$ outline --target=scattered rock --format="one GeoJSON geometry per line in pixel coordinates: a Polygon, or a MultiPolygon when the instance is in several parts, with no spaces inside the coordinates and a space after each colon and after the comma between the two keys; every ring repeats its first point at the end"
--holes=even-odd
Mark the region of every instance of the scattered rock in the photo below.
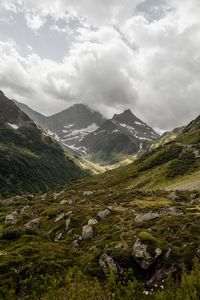
{"type": "Polygon", "coordinates": [[[30,194],[28,196],[27,194],[27,199],[30,200],[34,199],[34,195],[30,194]]]}
{"type": "Polygon", "coordinates": [[[56,193],[53,194],[54,200],[58,198],[56,197],[58,197],[64,193],[64,191],[60,191],[62,192],[56,193]]]}
{"type": "Polygon", "coordinates": [[[11,198],[7,199],[5,199],[1,201],[1,205],[7,206],[8,205],[12,204],[13,203],[13,199],[11,198]]]}
{"type": "Polygon", "coordinates": [[[96,246],[93,246],[89,248],[89,251],[95,252],[99,250],[98,249],[96,246]]]}
{"type": "Polygon", "coordinates": [[[135,218],[135,222],[139,223],[140,222],[147,221],[155,219],[159,217],[159,214],[158,213],[154,213],[150,212],[148,213],[142,214],[138,214],[135,218]]]}
{"type": "Polygon", "coordinates": [[[39,218],[32,220],[24,225],[26,229],[37,229],[39,227],[40,223],[40,218],[39,218]]]}
{"type": "Polygon", "coordinates": [[[91,191],[84,191],[83,194],[83,196],[89,196],[93,194],[95,192],[91,191]]]}
{"type": "Polygon", "coordinates": [[[64,205],[68,203],[68,201],[66,200],[61,200],[60,203],[62,205],[64,205]]]}
{"type": "Polygon", "coordinates": [[[107,216],[110,214],[110,210],[108,209],[104,209],[106,210],[101,211],[96,215],[102,220],[107,216]]]}
{"type": "Polygon", "coordinates": [[[66,217],[66,213],[62,213],[58,215],[58,216],[55,220],[55,222],[57,222],[65,218],[66,217]]]}
{"type": "Polygon", "coordinates": [[[149,246],[149,244],[141,241],[138,237],[133,246],[132,256],[141,268],[146,270],[147,269],[151,266],[162,253],[162,250],[159,248],[154,247],[153,251],[152,249],[153,245],[151,245],[151,251],[148,250],[149,246]]]}
{"type": "Polygon", "coordinates": [[[85,225],[84,227],[83,225],[82,234],[82,238],[85,240],[91,239],[93,236],[93,227],[90,225],[85,225]]]}
{"type": "Polygon", "coordinates": [[[99,260],[99,264],[101,268],[105,275],[108,275],[110,273],[114,273],[116,275],[118,274],[118,270],[117,266],[112,257],[108,255],[105,253],[103,254],[102,254],[99,260]]]}
{"type": "Polygon", "coordinates": [[[166,208],[162,210],[162,213],[166,215],[177,216],[179,216],[184,214],[182,210],[178,208],[174,207],[168,207],[170,208],[166,208]]]}
{"type": "Polygon", "coordinates": [[[174,201],[180,201],[180,197],[176,195],[176,193],[175,192],[171,192],[168,196],[168,198],[174,201]]]}
{"type": "Polygon", "coordinates": [[[115,249],[127,250],[129,248],[127,244],[128,243],[122,242],[120,242],[116,244],[115,249]]]}
{"type": "Polygon", "coordinates": [[[70,205],[73,205],[74,203],[74,201],[70,199],[71,200],[69,200],[66,202],[70,205]]]}
{"type": "Polygon", "coordinates": [[[62,233],[58,232],[57,232],[55,236],[55,242],[57,242],[61,240],[63,236],[62,233]]]}
{"type": "Polygon", "coordinates": [[[96,219],[91,219],[88,221],[88,225],[95,226],[99,223],[98,222],[96,219]]]}
{"type": "Polygon", "coordinates": [[[75,248],[79,248],[80,246],[78,242],[78,240],[74,240],[72,243],[72,246],[75,248]]]}
{"type": "Polygon", "coordinates": [[[66,224],[65,231],[68,232],[68,229],[71,222],[72,221],[68,218],[66,221],[66,224]]]}
{"type": "Polygon", "coordinates": [[[5,222],[5,225],[15,225],[17,222],[17,218],[15,214],[13,213],[14,214],[10,214],[6,216],[5,220],[4,224],[5,222]]]}
{"type": "Polygon", "coordinates": [[[82,240],[82,236],[75,234],[74,235],[74,239],[80,241],[82,240]]]}
{"type": "Polygon", "coordinates": [[[21,210],[21,214],[25,213],[26,210],[30,208],[30,206],[28,205],[26,206],[24,206],[21,210]]]}
{"type": "Polygon", "coordinates": [[[196,193],[192,193],[191,195],[190,193],[190,198],[191,200],[195,200],[197,198],[197,194],[196,193]]]}

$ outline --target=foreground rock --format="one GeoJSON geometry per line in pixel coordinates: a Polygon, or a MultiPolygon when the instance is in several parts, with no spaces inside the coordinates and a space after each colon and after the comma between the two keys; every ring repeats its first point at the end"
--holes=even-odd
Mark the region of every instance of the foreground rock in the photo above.
{"type": "Polygon", "coordinates": [[[5,220],[4,224],[5,222],[5,225],[15,225],[17,222],[17,218],[15,214],[10,214],[6,216],[5,220]]]}
{"type": "Polygon", "coordinates": [[[132,256],[141,268],[146,270],[147,269],[151,266],[162,253],[162,251],[160,248],[154,247],[152,244],[150,247],[149,243],[141,241],[138,237],[133,246],[132,256]],[[151,251],[150,249],[151,246],[151,251]]]}
{"type": "Polygon", "coordinates": [[[87,240],[92,238],[93,236],[93,227],[90,225],[87,225],[83,226],[82,232],[82,236],[83,240],[87,240]]]}
{"type": "Polygon", "coordinates": [[[116,275],[118,274],[118,270],[117,266],[112,257],[108,255],[105,253],[103,254],[102,254],[99,260],[99,264],[101,268],[105,275],[108,275],[110,273],[114,273],[116,275]]]}
{"type": "Polygon", "coordinates": [[[26,229],[33,229],[34,230],[38,228],[40,224],[40,218],[38,218],[33,220],[32,220],[24,225],[26,229]]]}
{"type": "Polygon", "coordinates": [[[142,214],[138,214],[135,219],[135,222],[139,223],[140,222],[147,221],[155,219],[159,217],[159,214],[158,213],[154,213],[150,212],[148,213],[142,214]]]}

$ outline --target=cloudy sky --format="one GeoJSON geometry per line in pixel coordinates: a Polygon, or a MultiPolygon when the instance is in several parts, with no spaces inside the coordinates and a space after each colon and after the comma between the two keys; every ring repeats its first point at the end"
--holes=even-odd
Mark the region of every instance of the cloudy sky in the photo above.
{"type": "Polygon", "coordinates": [[[200,0],[68,0],[0,0],[0,88],[9,96],[27,104],[36,110],[46,115],[52,114],[70,106],[75,103],[85,103],[102,112],[109,118],[113,113],[129,108],[138,116],[155,128],[160,129],[168,129],[185,124],[195,117],[200,114],[200,0]]]}

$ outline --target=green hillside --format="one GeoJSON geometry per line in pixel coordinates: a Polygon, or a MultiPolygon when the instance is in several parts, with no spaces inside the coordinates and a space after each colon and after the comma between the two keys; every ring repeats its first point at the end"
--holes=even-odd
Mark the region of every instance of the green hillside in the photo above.
{"type": "Polygon", "coordinates": [[[18,107],[1,92],[0,97],[0,180],[0,194],[3,196],[25,192],[30,192],[35,193],[40,191],[44,191],[50,188],[63,185],[68,181],[79,178],[85,174],[72,160],[68,158],[59,144],[54,141],[40,130],[35,123],[30,120],[18,107]]]}

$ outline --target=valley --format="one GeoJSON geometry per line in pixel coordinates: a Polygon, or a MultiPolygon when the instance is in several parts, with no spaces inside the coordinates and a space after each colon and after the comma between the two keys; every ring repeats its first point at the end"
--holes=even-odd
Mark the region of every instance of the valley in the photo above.
{"type": "MultiPolygon", "coordinates": [[[[100,162],[103,156],[104,164],[96,164],[85,156],[65,148],[47,131],[42,130],[41,120],[37,125],[9,99],[1,92],[0,103],[0,202],[0,299],[47,299],[72,300],[97,299],[101,300],[140,299],[160,300],[165,299],[200,299],[191,296],[193,292],[199,295],[199,278],[200,238],[198,234],[200,227],[200,126],[199,117],[183,128],[177,129],[160,137],[149,127],[134,116],[129,110],[119,115],[115,115],[112,120],[104,120],[100,116],[99,128],[92,132],[76,131],[76,137],[88,147],[95,148],[96,153],[102,152],[100,162]],[[127,160],[121,159],[114,164],[112,147],[117,147],[118,156],[127,160]],[[148,135],[153,139],[146,143],[148,135]],[[140,139],[136,141],[136,132],[140,139]],[[139,147],[142,140],[143,146],[139,147]]],[[[96,122],[96,118],[88,122],[96,122]]]]}

